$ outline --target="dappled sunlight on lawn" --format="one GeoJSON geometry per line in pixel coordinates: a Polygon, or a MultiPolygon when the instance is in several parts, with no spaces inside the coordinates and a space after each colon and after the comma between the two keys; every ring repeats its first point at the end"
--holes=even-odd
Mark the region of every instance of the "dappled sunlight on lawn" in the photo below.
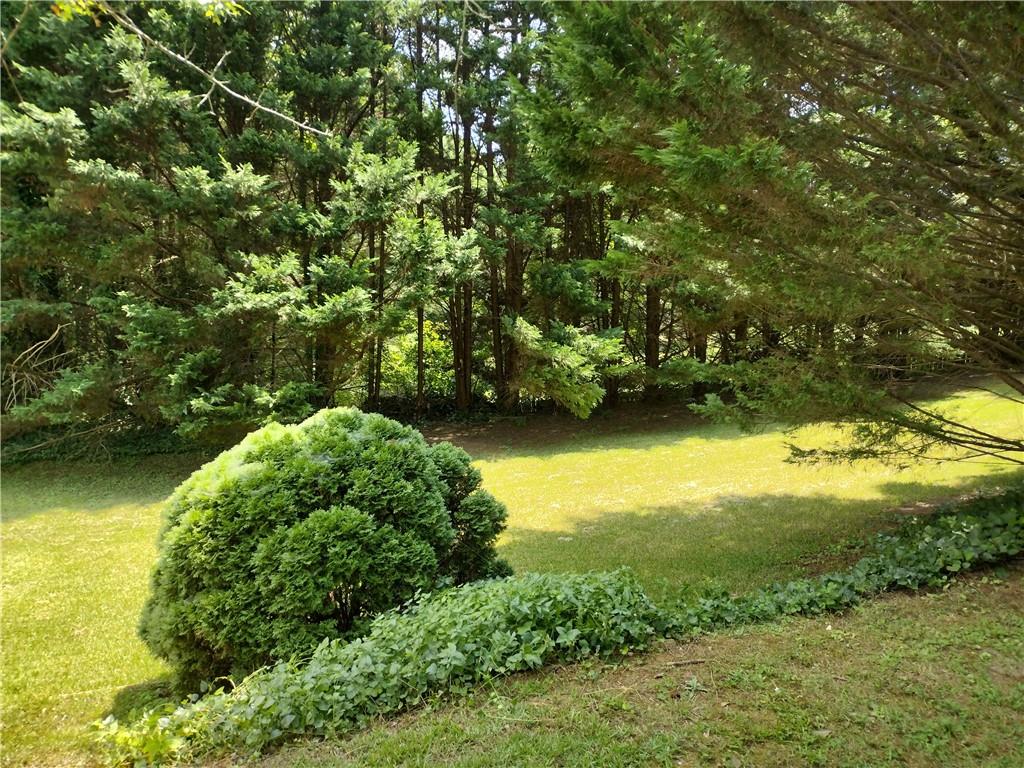
{"type": "Polygon", "coordinates": [[[112,464],[32,465],[3,471],[3,544],[3,718],[5,725],[17,721],[18,728],[4,728],[5,762],[18,763],[44,747],[55,752],[49,762],[79,762],[78,756],[88,737],[83,726],[107,712],[119,688],[166,674],[166,665],[153,658],[134,631],[147,590],[161,517],[161,501],[194,466],[196,459],[183,457],[155,457],[112,464]]]}
{"type": "MultiPolygon", "coordinates": [[[[854,464],[787,464],[787,442],[821,446],[842,437],[835,428],[813,424],[789,434],[780,430],[751,435],[723,427],[692,427],[604,436],[592,443],[586,436],[570,441],[561,452],[526,449],[479,462],[485,486],[509,507],[509,526],[500,543],[504,555],[520,570],[581,570],[627,565],[634,568],[652,590],[664,593],[710,577],[735,590],[792,576],[800,569],[800,556],[885,527],[892,519],[891,509],[919,501],[932,501],[973,492],[1021,477],[1018,466],[986,459],[948,463],[920,462],[904,468],[869,462],[854,464]]],[[[972,412],[976,423],[1013,423],[1018,405],[976,393],[957,398],[957,405],[972,412]]]]}

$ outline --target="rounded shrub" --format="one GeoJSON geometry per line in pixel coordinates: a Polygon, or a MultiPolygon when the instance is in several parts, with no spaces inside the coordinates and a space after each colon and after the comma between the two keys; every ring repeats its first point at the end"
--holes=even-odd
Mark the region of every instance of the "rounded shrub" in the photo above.
{"type": "Polygon", "coordinates": [[[509,573],[509,567],[495,556],[494,542],[506,519],[505,507],[480,487],[480,477],[465,452],[445,442],[431,447],[417,431],[379,415],[343,408],[322,411],[298,425],[273,424],[253,433],[190,476],[169,498],[151,595],[141,615],[140,634],[154,653],[171,663],[183,687],[224,675],[242,676],[270,662],[311,651],[323,640],[357,635],[373,616],[407,601],[420,591],[509,573]]]}

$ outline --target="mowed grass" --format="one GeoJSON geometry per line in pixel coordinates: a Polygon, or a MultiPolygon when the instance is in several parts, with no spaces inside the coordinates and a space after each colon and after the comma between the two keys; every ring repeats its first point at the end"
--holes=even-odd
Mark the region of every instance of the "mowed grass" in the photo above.
{"type": "MultiPolygon", "coordinates": [[[[751,436],[670,416],[623,416],[619,414],[579,424],[560,419],[468,429],[450,436],[477,456],[486,487],[509,506],[509,528],[499,545],[516,570],[569,571],[632,566],[657,600],[710,581],[738,590],[824,568],[827,563],[853,556],[846,546],[895,521],[895,507],[911,512],[917,505],[1005,483],[1020,475],[1011,467],[983,461],[948,464],[924,463],[903,470],[875,465],[810,467],[785,463],[787,441],[821,442],[837,436],[829,427],[808,427],[791,436],[775,431],[751,436]]],[[[159,681],[167,672],[134,635],[160,528],[160,502],[200,461],[195,457],[179,456],[90,464],[38,464],[4,470],[2,487],[3,619],[2,624],[3,764],[8,765],[72,765],[93,763],[86,728],[91,721],[160,693],[159,681]]],[[[979,426],[1024,432],[1024,414],[1019,406],[977,393],[950,399],[979,426]]],[[[449,428],[431,428],[431,436],[448,436],[449,428]]]]}
{"type": "Polygon", "coordinates": [[[148,574],[155,557],[161,503],[168,493],[196,467],[195,457],[153,457],[110,464],[32,465],[4,471],[2,489],[3,612],[2,617],[2,759],[5,764],[43,765],[47,764],[76,765],[91,762],[82,749],[88,742],[84,728],[108,709],[120,688],[157,678],[167,672],[135,635],[136,620],[148,588],[148,574]]]}
{"type": "MultiPolygon", "coordinates": [[[[875,463],[812,466],[787,463],[789,441],[802,446],[826,444],[838,437],[835,428],[807,426],[788,436],[778,431],[740,436],[733,428],[674,423],[671,416],[649,417],[643,431],[629,430],[613,418],[558,435],[538,436],[539,444],[524,450],[510,437],[503,446],[475,445],[471,435],[463,439],[483,474],[484,486],[510,507],[510,525],[501,545],[516,569],[581,571],[626,565],[636,570],[653,597],[663,599],[688,586],[712,581],[736,591],[795,576],[814,558],[842,553],[844,543],[861,542],[867,532],[892,523],[894,507],[910,512],[929,503],[1004,481],[1021,468],[992,462],[920,463],[903,471],[875,463]]],[[[945,399],[944,405],[959,412],[981,428],[1024,433],[1024,406],[976,392],[945,399]]]]}

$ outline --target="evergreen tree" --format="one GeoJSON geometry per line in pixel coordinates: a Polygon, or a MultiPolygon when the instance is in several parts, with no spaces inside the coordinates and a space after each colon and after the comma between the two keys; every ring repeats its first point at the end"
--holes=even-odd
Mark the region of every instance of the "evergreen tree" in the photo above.
{"type": "Polygon", "coordinates": [[[272,419],[294,421],[324,406],[350,404],[415,414],[482,407],[518,413],[553,403],[580,415],[623,398],[676,398],[706,413],[758,418],[840,418],[858,424],[860,441],[844,455],[901,454],[947,443],[1001,456],[1020,455],[1019,436],[986,434],[966,422],[910,404],[911,383],[969,380],[1019,400],[1024,391],[1021,201],[1021,53],[1013,5],[739,5],[488,2],[173,4],[64,0],[54,5],[9,2],[0,7],[3,157],[2,404],[6,434],[48,426],[97,436],[129,425],[173,429],[190,436],[248,429],[272,419]]]}

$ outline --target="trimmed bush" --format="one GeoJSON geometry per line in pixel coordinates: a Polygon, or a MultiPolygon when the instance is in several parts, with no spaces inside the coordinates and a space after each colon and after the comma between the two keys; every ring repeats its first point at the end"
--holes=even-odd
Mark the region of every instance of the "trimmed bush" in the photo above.
{"type": "Polygon", "coordinates": [[[505,507],[480,488],[480,477],[465,452],[446,443],[430,447],[418,432],[389,419],[353,409],[326,410],[295,426],[274,424],[253,433],[188,478],[169,499],[150,599],[143,610],[140,633],[153,652],[172,664],[183,687],[224,675],[242,676],[274,661],[311,652],[322,640],[356,636],[374,616],[404,602],[421,591],[509,573],[508,566],[496,558],[493,542],[505,523],[505,507]]]}
{"type": "Polygon", "coordinates": [[[286,662],[256,673],[229,692],[219,691],[164,716],[151,713],[132,726],[124,727],[109,719],[102,734],[118,762],[150,763],[212,751],[256,751],[295,734],[337,735],[377,716],[413,706],[431,692],[459,689],[477,681],[519,670],[533,669],[555,660],[572,660],[593,654],[615,654],[646,646],[664,629],[664,618],[627,571],[604,574],[566,575],[529,575],[475,583],[428,596],[401,612],[393,611],[376,618],[366,636],[348,643],[337,641],[323,643],[306,663],[286,662]]]}

